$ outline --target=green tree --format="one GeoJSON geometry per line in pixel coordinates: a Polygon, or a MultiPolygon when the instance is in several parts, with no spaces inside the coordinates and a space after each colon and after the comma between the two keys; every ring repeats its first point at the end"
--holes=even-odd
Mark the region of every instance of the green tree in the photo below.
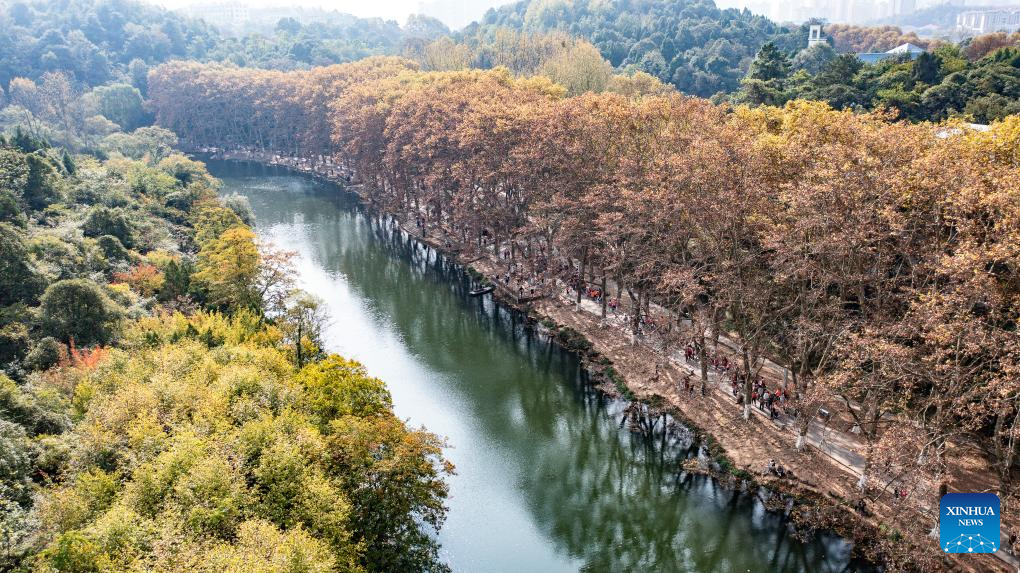
{"type": "Polygon", "coordinates": [[[305,390],[306,407],[319,420],[320,426],[326,429],[331,421],[344,416],[370,416],[386,412],[391,408],[391,398],[383,383],[378,379],[369,377],[361,364],[335,355],[331,355],[324,360],[306,365],[301,369],[296,378],[305,390]]]}
{"type": "Polygon", "coordinates": [[[352,504],[351,522],[355,532],[354,541],[366,543],[364,561],[367,569],[375,571],[450,571],[438,557],[438,543],[423,525],[439,528],[445,517],[448,488],[442,477],[453,472],[452,465],[442,461],[443,441],[434,435],[421,431],[409,431],[402,422],[390,413],[367,417],[347,416],[331,422],[327,448],[331,474],[344,485],[352,504]]]}
{"type": "Polygon", "coordinates": [[[90,210],[82,226],[83,233],[88,237],[100,237],[107,235],[114,237],[126,248],[133,248],[135,244],[133,228],[122,208],[110,208],[103,206],[97,206],[90,210]]]}
{"type": "Polygon", "coordinates": [[[194,265],[188,261],[181,261],[171,260],[163,270],[164,274],[164,282],[158,294],[159,301],[166,302],[185,297],[191,293],[192,287],[191,281],[194,270],[194,265]]]}
{"type": "Polygon", "coordinates": [[[322,344],[321,333],[327,319],[322,300],[304,291],[299,290],[292,293],[287,299],[284,312],[281,318],[281,328],[295,349],[295,360],[297,368],[301,369],[307,361],[316,359],[321,353],[322,344]]]}
{"type": "Polygon", "coordinates": [[[40,316],[43,332],[67,343],[73,339],[77,345],[105,344],[113,340],[121,315],[121,311],[95,282],[85,279],[70,279],[56,282],[48,287],[41,298],[40,316]]]}
{"type": "Polygon", "coordinates": [[[788,77],[790,70],[790,61],[786,54],[780,51],[773,42],[766,42],[758,52],[751,64],[747,74],[747,79],[766,81],[777,81],[781,87],[781,82],[788,77]]]}
{"type": "Polygon", "coordinates": [[[816,74],[822,71],[832,60],[838,56],[837,52],[827,43],[819,43],[809,48],[802,50],[795,55],[791,62],[791,68],[794,70],[803,70],[812,75],[816,74]]]}
{"type": "Polygon", "coordinates": [[[930,85],[936,84],[941,81],[942,60],[938,55],[927,52],[923,52],[913,61],[912,68],[912,72],[914,81],[930,85]]]}
{"type": "Polygon", "coordinates": [[[53,337],[47,336],[35,343],[31,350],[25,358],[25,366],[33,370],[45,370],[56,365],[63,359],[67,357],[67,347],[53,337]]]}
{"type": "Polygon", "coordinates": [[[50,161],[44,157],[33,153],[25,156],[29,170],[23,193],[24,200],[30,209],[40,210],[59,200],[60,196],[57,173],[50,161]]]}
{"type": "Polygon", "coordinates": [[[0,222],[0,308],[18,302],[32,303],[41,290],[42,279],[36,272],[31,263],[31,259],[23,238],[23,233],[16,228],[9,224],[0,222]]]}
{"type": "Polygon", "coordinates": [[[146,119],[141,92],[135,87],[125,84],[113,84],[105,86],[99,86],[92,91],[95,99],[98,113],[117,124],[125,132],[130,132],[142,126],[146,119]]]}

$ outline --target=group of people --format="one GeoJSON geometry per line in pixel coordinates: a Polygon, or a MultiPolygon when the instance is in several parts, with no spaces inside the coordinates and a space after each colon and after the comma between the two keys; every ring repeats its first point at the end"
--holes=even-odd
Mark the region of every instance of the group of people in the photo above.
{"type": "MultiPolygon", "coordinates": [[[[600,287],[588,286],[580,277],[578,272],[574,271],[567,282],[566,296],[572,297],[579,291],[586,297],[594,302],[601,303],[605,294],[600,287]]],[[[606,306],[612,314],[616,314],[620,307],[620,300],[616,297],[608,296],[605,301],[606,306]]],[[[564,266],[561,271],[569,270],[570,267],[564,266]]]]}
{"type": "Polygon", "coordinates": [[[533,275],[525,276],[521,273],[515,270],[515,265],[512,263],[509,269],[501,275],[493,275],[492,280],[495,282],[502,282],[508,289],[516,283],[518,298],[523,298],[526,296],[534,297],[539,289],[544,287],[546,280],[544,276],[537,277],[533,275]]]}
{"type": "MultiPolygon", "coordinates": [[[[778,385],[774,390],[769,390],[762,377],[758,377],[753,386],[751,397],[751,403],[762,411],[766,413],[773,419],[778,419],[780,408],[784,406],[787,398],[785,389],[778,385]]],[[[734,376],[734,385],[739,385],[734,376]]]]}
{"type": "MultiPolygon", "coordinates": [[[[733,366],[728,357],[719,352],[712,352],[706,354],[706,359],[710,368],[719,373],[724,374],[730,372],[733,366]]],[[[701,346],[698,341],[692,340],[686,345],[684,353],[685,361],[689,363],[694,363],[699,361],[701,346]]]]}
{"type": "Polygon", "coordinates": [[[774,475],[781,478],[786,477],[789,473],[787,469],[785,468],[774,459],[771,458],[761,474],[764,476],[774,475]]]}

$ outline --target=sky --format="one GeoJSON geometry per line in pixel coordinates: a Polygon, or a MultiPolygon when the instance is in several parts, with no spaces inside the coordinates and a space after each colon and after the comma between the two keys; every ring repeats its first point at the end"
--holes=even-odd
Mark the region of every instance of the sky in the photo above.
{"type": "MultiPolygon", "coordinates": [[[[361,17],[379,17],[395,20],[403,24],[411,13],[418,13],[421,5],[434,4],[435,0],[262,0],[248,0],[244,2],[252,7],[269,7],[290,6],[319,7],[329,10],[335,10],[361,17]]],[[[488,7],[495,4],[506,3],[513,0],[444,0],[441,4],[454,5],[460,11],[471,15],[471,20],[480,17],[488,7]]],[[[182,8],[196,3],[196,0],[147,0],[153,3],[172,9],[182,8]]],[[[207,0],[198,3],[205,4],[214,3],[219,0],[207,0]]]]}

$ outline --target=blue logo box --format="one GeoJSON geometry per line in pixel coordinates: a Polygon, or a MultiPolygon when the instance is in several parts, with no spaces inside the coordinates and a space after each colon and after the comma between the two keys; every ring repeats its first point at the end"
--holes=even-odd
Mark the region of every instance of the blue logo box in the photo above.
{"type": "Polygon", "coordinates": [[[955,553],[989,553],[997,551],[1000,547],[1000,500],[996,494],[986,493],[950,493],[942,497],[940,503],[940,545],[944,552],[955,553]]]}

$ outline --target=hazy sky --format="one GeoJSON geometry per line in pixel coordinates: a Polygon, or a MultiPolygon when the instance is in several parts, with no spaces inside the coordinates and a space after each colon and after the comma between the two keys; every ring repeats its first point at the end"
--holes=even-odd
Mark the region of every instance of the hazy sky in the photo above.
{"type": "MultiPolygon", "coordinates": [[[[396,20],[403,25],[409,14],[418,12],[419,0],[247,0],[246,4],[253,7],[305,6],[310,7],[321,7],[328,10],[336,10],[362,17],[379,17],[396,20]]],[[[196,2],[196,0],[147,0],[156,4],[170,8],[180,8],[199,3],[214,3],[219,0],[209,0],[205,2],[196,2]]],[[[463,3],[469,11],[473,5],[477,5],[479,14],[483,13],[485,8],[495,2],[485,0],[455,0],[458,4],[463,3]]],[[[424,4],[429,4],[432,0],[426,0],[424,4]]],[[[504,0],[508,2],[513,0],[504,0]]]]}

